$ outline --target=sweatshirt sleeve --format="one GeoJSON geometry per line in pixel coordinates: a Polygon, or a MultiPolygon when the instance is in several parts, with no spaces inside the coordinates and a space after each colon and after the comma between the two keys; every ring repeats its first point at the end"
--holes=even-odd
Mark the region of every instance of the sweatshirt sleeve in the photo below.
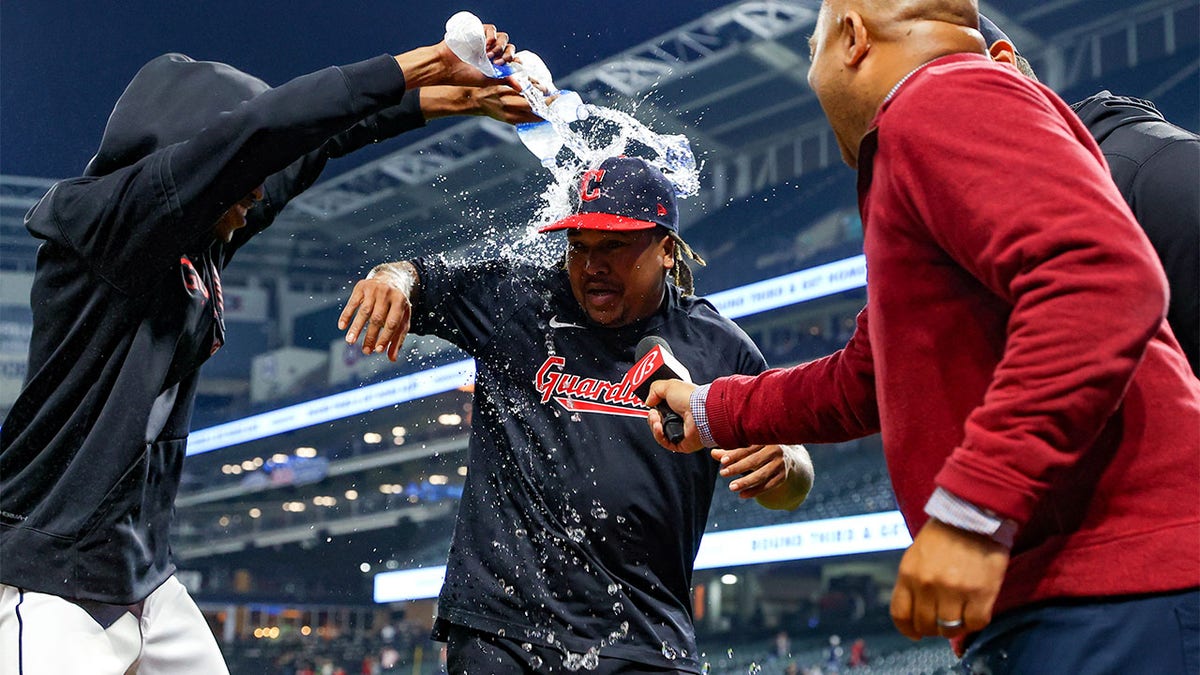
{"type": "Polygon", "coordinates": [[[718,447],[733,448],[762,443],[838,442],[876,433],[879,429],[879,416],[875,393],[875,374],[868,333],[868,317],[865,308],[858,316],[855,333],[843,349],[827,357],[786,369],[773,369],[756,376],[738,375],[716,379],[709,388],[705,407],[710,431],[718,447]]]}
{"type": "Polygon", "coordinates": [[[228,249],[229,255],[255,235],[268,227],[288,203],[314,184],[330,159],[340,158],[368,145],[390,139],[408,131],[423,127],[426,123],[420,107],[419,88],[405,93],[400,103],[368,117],[326,141],[319,149],[307,154],[284,169],[268,177],[264,183],[264,199],[247,214],[247,226],[237,231],[228,249]]]}
{"type": "Polygon", "coordinates": [[[910,221],[924,228],[945,253],[1011,307],[1004,350],[981,404],[968,415],[959,444],[936,477],[937,485],[980,506],[1022,524],[1060,471],[1078,461],[1117,409],[1149,342],[1161,326],[1167,299],[1163,274],[1154,253],[1111,180],[1093,139],[1064,104],[1046,89],[998,69],[975,69],[969,78],[950,75],[918,81],[900,95],[882,117],[879,135],[880,158],[887,146],[896,189],[906,197],[910,221]]]}
{"type": "Polygon", "coordinates": [[[1200,373],[1200,138],[1194,137],[1173,141],[1151,156],[1138,170],[1133,182],[1130,203],[1136,218],[1146,232],[1162,263],[1170,289],[1169,322],[1188,359],[1193,372],[1200,373]]]}
{"type": "Polygon", "coordinates": [[[344,67],[331,67],[298,78],[263,93],[218,117],[216,122],[186,141],[162,148],[134,164],[98,178],[87,178],[61,183],[49,205],[52,217],[36,219],[30,228],[34,234],[63,244],[77,251],[100,277],[124,292],[134,294],[142,290],[140,283],[164,271],[184,253],[205,248],[214,240],[214,225],[223,213],[265,181],[363,119],[401,103],[405,90],[405,77],[392,56],[385,55],[344,67]]]}

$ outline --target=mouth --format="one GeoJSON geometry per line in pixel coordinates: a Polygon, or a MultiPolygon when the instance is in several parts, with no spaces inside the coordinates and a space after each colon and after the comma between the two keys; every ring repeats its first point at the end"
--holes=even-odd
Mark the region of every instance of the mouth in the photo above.
{"type": "Polygon", "coordinates": [[[584,294],[589,303],[594,306],[602,308],[614,304],[621,296],[619,289],[609,286],[594,285],[586,288],[584,294]]]}

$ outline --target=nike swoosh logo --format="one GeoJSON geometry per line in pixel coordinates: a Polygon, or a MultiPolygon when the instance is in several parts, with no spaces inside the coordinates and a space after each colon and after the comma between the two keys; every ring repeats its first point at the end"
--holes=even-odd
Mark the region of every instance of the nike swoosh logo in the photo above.
{"type": "Polygon", "coordinates": [[[557,320],[557,314],[548,321],[551,328],[559,329],[560,328],[578,328],[582,329],[587,327],[579,324],[561,322],[557,320]]]}

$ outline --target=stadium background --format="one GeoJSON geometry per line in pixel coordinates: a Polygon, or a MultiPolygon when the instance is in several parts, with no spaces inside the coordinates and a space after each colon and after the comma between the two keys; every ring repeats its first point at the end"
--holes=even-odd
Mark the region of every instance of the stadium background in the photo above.
{"type": "MultiPolygon", "coordinates": [[[[285,672],[305,662],[325,671],[363,672],[363,661],[392,664],[390,672],[437,673],[439,647],[426,638],[463,478],[472,400],[462,354],[437,340],[410,338],[397,365],[347,349],[333,324],[351,284],[378,262],[445,250],[465,255],[523,235],[548,176],[505,124],[473,118],[441,122],[331,165],[321,183],[293,203],[272,228],[246,248],[225,275],[229,340],[206,367],[178,509],[174,545],[184,580],[203,609],[237,674],[285,672]]],[[[711,264],[697,273],[697,286],[754,337],[773,366],[785,366],[829,353],[843,344],[866,297],[853,173],[841,164],[833,138],[804,77],[817,0],[748,0],[731,4],[686,2],[531,3],[496,13],[470,2],[350,3],[17,3],[4,0],[0,15],[0,414],[6,413],[21,383],[30,328],[28,300],[36,243],[23,229],[22,216],[54,180],[76,175],[91,155],[112,103],[140,64],[163,50],[232,63],[275,84],[316,68],[433,42],[449,13],[468,8],[510,32],[519,47],[537,51],[555,72],[558,86],[578,90],[586,101],[625,110],[660,132],[687,134],[703,166],[701,195],[683,202],[683,235],[711,264]]],[[[718,490],[695,580],[696,624],[713,673],[783,672],[788,664],[830,671],[831,636],[839,636],[843,671],[856,638],[864,638],[871,665],[855,672],[936,672],[954,662],[942,640],[908,643],[891,629],[886,608],[905,534],[900,525],[877,439],[812,448],[818,483],[806,504],[792,514],[765,511],[718,490]]],[[[982,10],[1005,28],[1046,83],[1071,102],[1103,89],[1153,100],[1171,121],[1194,131],[1200,128],[1200,1],[1019,0],[981,3],[982,10]]]]}

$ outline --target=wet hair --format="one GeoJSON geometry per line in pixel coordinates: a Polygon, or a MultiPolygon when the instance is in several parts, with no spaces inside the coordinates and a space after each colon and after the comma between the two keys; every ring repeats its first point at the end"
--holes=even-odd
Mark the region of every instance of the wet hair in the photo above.
{"type": "Polygon", "coordinates": [[[689,246],[678,233],[668,231],[669,235],[675,244],[674,255],[674,266],[671,271],[671,279],[684,295],[694,295],[693,273],[687,261],[689,259],[702,266],[706,266],[706,261],[689,246]]]}

